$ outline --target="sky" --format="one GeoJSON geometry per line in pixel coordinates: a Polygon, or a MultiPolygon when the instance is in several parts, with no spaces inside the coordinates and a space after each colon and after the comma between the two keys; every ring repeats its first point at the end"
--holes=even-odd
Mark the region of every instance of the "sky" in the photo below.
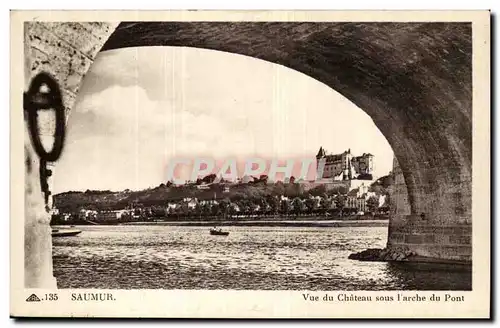
{"type": "Polygon", "coordinates": [[[99,54],[84,79],[68,121],[68,131],[64,152],[54,168],[54,193],[72,190],[137,190],[165,183],[167,167],[176,158],[193,159],[200,156],[212,158],[217,162],[236,157],[239,162],[251,157],[278,159],[314,158],[320,146],[332,153],[340,153],[350,148],[354,156],[370,151],[374,156],[376,178],[386,174],[392,169],[393,152],[389,144],[368,115],[344,97],[329,87],[297,71],[275,64],[250,57],[211,50],[181,47],[140,47],[106,51],[99,54]]]}

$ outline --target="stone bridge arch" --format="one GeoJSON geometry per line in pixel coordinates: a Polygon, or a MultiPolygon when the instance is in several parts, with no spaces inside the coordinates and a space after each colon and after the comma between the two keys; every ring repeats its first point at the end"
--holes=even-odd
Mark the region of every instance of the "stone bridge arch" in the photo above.
{"type": "MultiPolygon", "coordinates": [[[[65,106],[69,114],[83,78],[98,52],[127,47],[152,46],[181,46],[211,49],[255,57],[297,70],[329,86],[346,97],[369,115],[391,145],[397,158],[396,172],[400,173],[394,197],[399,209],[391,218],[388,247],[406,246],[422,257],[446,261],[471,261],[472,117],[472,28],[470,23],[344,23],[322,22],[165,22],[79,23],[32,22],[25,23],[26,85],[37,72],[46,71],[55,76],[64,90],[65,106]]],[[[32,254],[33,266],[41,261],[33,259],[40,254],[32,254]]],[[[42,133],[50,133],[51,128],[49,123],[42,133]]],[[[33,229],[34,236],[42,234],[39,230],[33,229]]],[[[40,238],[32,238],[32,243],[38,243],[40,238]]],[[[27,145],[28,153],[33,150],[27,145]]]]}

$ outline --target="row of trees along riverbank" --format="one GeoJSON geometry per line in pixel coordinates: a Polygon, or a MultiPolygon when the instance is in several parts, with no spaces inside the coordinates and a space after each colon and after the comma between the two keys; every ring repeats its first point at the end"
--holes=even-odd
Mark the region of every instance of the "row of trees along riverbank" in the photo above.
{"type": "MultiPolygon", "coordinates": [[[[281,182],[270,184],[265,181],[256,180],[256,182],[247,184],[231,184],[228,192],[226,183],[211,184],[205,189],[200,189],[195,185],[186,185],[176,186],[163,184],[155,188],[138,191],[125,190],[120,192],[104,191],[69,192],[56,195],[54,199],[54,205],[59,209],[60,214],[69,213],[74,222],[83,209],[99,212],[128,209],[118,221],[126,221],[168,219],[186,219],[199,220],[209,218],[217,218],[242,219],[253,217],[341,217],[356,214],[360,209],[346,207],[346,199],[356,193],[356,189],[349,192],[345,189],[327,190],[323,185],[306,191],[300,183],[289,183],[285,184],[281,182]]],[[[377,195],[386,195],[385,207],[379,208],[378,196],[366,199],[366,208],[371,214],[388,213],[390,205],[389,198],[387,191],[387,183],[376,182],[369,189],[377,195]]]]}

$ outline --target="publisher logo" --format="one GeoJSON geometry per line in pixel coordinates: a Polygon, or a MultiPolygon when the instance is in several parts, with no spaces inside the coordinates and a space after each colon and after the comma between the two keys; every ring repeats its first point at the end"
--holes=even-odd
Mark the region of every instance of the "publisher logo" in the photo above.
{"type": "Polygon", "coordinates": [[[39,302],[41,301],[39,297],[37,295],[33,294],[31,294],[26,300],[26,302],[39,302]]]}

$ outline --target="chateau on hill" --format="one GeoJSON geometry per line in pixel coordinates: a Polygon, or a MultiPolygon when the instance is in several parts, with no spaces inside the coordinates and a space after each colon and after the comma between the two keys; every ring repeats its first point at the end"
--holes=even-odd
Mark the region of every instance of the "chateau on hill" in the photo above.
{"type": "Polygon", "coordinates": [[[349,149],[339,154],[328,154],[324,148],[321,146],[316,156],[316,168],[317,178],[313,181],[300,181],[306,191],[319,186],[323,186],[328,190],[337,192],[347,194],[349,201],[364,202],[371,194],[369,191],[371,184],[375,181],[373,176],[374,166],[374,156],[369,153],[365,153],[360,156],[354,156],[349,149]]]}
{"type": "Polygon", "coordinates": [[[316,168],[319,177],[323,179],[330,179],[334,181],[343,181],[355,179],[360,180],[373,180],[373,155],[369,153],[364,153],[360,156],[352,156],[350,149],[340,154],[327,154],[326,150],[321,146],[316,156],[317,162],[316,168]]]}

